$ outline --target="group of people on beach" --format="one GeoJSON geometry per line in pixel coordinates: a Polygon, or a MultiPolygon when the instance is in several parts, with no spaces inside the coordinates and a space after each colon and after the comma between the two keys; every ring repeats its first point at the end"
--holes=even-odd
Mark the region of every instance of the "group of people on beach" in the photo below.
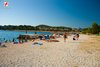
{"type": "MultiPolygon", "coordinates": [[[[64,38],[64,42],[66,42],[66,40],[67,40],[69,35],[71,35],[67,32],[60,32],[62,33],[58,32],[53,32],[52,35],[41,35],[43,34],[39,35],[37,39],[48,41],[46,42],[59,42],[56,38],[64,37],[62,38],[64,38]]],[[[19,42],[16,42],[14,38],[12,41],[14,44],[21,43],[19,44],[29,41],[27,38],[21,39],[23,38],[19,38],[19,42]]],[[[75,33],[77,34],[74,34],[73,39],[74,40],[78,40],[79,38],[79,34],[75,33]]],[[[35,41],[33,40],[37,40],[36,39],[32,39],[33,43],[35,41]]],[[[1,46],[3,44],[1,43],[0,43],[1,46]]],[[[36,32],[35,33],[36,35],[36,32]]]]}
{"type": "MultiPolygon", "coordinates": [[[[41,35],[39,36],[40,40],[42,40],[47,39],[45,40],[53,39],[61,37],[60,35],[62,35],[64,39],[64,41],[65,43],[68,37],[68,35],[71,35],[67,32],[59,33],[60,32],[55,33],[57,32],[53,33],[53,35],[49,36],[51,35],[41,35]]],[[[77,33],[75,33],[73,37],[73,40],[78,40],[79,38],[79,34],[77,33]]]]}
{"type": "MultiPolygon", "coordinates": [[[[65,43],[66,41],[66,40],[68,37],[68,33],[66,32],[65,31],[63,35],[64,41],[65,43]]],[[[75,35],[74,33],[73,40],[78,40],[79,38],[79,34],[77,32],[75,35]]]]}

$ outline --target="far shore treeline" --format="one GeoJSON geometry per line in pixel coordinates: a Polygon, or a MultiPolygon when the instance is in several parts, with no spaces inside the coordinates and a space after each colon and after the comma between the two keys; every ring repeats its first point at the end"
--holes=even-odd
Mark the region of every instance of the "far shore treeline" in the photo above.
{"type": "Polygon", "coordinates": [[[18,25],[20,26],[12,25],[3,25],[5,26],[0,25],[0,30],[29,30],[42,31],[72,31],[72,28],[68,27],[60,26],[55,26],[41,25],[36,26],[26,25],[18,25]]]}
{"type": "Polygon", "coordinates": [[[92,24],[90,27],[86,28],[74,28],[61,26],[55,26],[41,25],[36,26],[26,25],[18,25],[20,26],[14,25],[3,25],[5,26],[0,25],[0,30],[26,30],[24,31],[28,30],[26,31],[30,30],[34,31],[32,30],[37,31],[61,31],[74,32],[81,32],[85,34],[88,34],[86,33],[91,34],[100,34],[100,25],[95,22],[93,23],[92,24]]]}

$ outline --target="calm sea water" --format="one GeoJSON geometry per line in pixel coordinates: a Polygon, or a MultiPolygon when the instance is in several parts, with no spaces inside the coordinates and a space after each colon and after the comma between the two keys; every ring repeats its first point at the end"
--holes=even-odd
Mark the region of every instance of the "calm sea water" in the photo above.
{"type": "MultiPolygon", "coordinates": [[[[22,34],[26,34],[26,31],[11,31],[5,30],[7,31],[3,30],[0,30],[0,42],[3,42],[7,40],[8,41],[13,41],[11,40],[16,39],[17,41],[17,37],[22,34]]],[[[50,35],[52,33],[48,32],[37,32],[37,34],[43,34],[48,35],[46,34],[50,35]]],[[[27,34],[34,34],[34,31],[27,31],[27,34]]]]}

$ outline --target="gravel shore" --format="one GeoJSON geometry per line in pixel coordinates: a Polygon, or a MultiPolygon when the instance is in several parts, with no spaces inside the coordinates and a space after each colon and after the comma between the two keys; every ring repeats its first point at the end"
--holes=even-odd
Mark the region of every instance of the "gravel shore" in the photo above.
{"type": "Polygon", "coordinates": [[[57,40],[61,41],[59,42],[50,42],[40,41],[43,42],[43,45],[39,46],[40,45],[34,45],[33,47],[32,43],[34,42],[30,42],[22,44],[7,44],[7,47],[4,48],[0,47],[0,67],[100,67],[100,39],[99,35],[98,37],[96,36],[90,35],[92,36],[88,35],[80,35],[80,39],[76,41],[74,41],[72,40],[72,36],[69,36],[66,42],[63,41],[63,38],[57,38],[57,40]]]}

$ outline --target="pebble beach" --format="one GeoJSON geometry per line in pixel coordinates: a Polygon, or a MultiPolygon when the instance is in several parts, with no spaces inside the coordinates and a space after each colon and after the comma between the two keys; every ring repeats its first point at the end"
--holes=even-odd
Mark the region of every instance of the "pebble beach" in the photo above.
{"type": "MultiPolygon", "coordinates": [[[[58,42],[52,42],[40,41],[44,44],[40,46],[41,45],[31,45],[35,42],[29,42],[21,44],[17,44],[9,43],[6,44],[7,47],[0,47],[0,67],[100,67],[100,36],[90,35],[85,35],[81,34],[79,40],[72,40],[72,36],[68,36],[68,38],[66,42],[65,43],[62,37],[60,38],[58,38],[56,39],[60,41],[58,42]]],[[[37,42],[40,40],[35,41],[37,42]]]]}

